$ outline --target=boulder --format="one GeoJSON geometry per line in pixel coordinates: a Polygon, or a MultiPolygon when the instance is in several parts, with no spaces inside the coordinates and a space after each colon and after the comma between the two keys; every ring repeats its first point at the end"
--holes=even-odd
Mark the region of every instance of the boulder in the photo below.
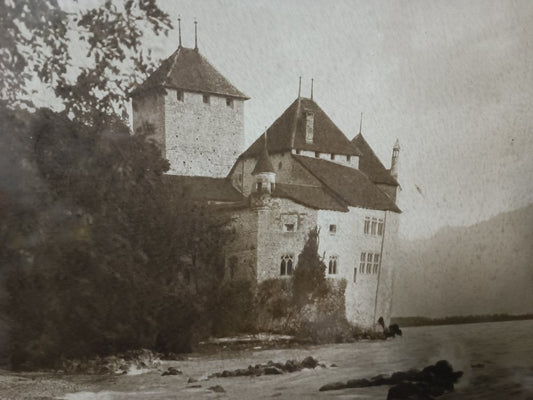
{"type": "Polygon", "coordinates": [[[216,385],[208,388],[208,390],[210,390],[216,393],[225,393],[225,389],[221,386],[220,385],[216,385]]]}
{"type": "Polygon", "coordinates": [[[264,374],[267,375],[278,375],[283,374],[283,371],[280,369],[274,366],[269,366],[264,369],[264,374]]]}
{"type": "Polygon", "coordinates": [[[318,361],[312,357],[310,356],[309,356],[305,358],[301,363],[302,368],[306,368],[313,369],[318,365],[318,361]]]}
{"type": "Polygon", "coordinates": [[[162,373],[162,376],[166,376],[181,375],[182,373],[182,371],[178,369],[173,367],[169,367],[166,371],[162,373]]]}
{"type": "Polygon", "coordinates": [[[344,389],[347,387],[345,382],[333,382],[335,383],[330,383],[322,386],[322,387],[319,388],[319,391],[323,391],[338,390],[344,389]]]}

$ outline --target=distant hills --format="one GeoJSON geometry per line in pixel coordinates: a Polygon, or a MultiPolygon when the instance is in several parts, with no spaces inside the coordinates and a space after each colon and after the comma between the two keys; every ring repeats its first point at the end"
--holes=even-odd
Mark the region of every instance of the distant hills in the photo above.
{"type": "Polygon", "coordinates": [[[393,315],[397,317],[418,316],[438,318],[455,315],[520,314],[533,313],[533,204],[524,208],[500,214],[486,221],[467,227],[444,228],[428,239],[400,242],[394,290],[393,315]]]}

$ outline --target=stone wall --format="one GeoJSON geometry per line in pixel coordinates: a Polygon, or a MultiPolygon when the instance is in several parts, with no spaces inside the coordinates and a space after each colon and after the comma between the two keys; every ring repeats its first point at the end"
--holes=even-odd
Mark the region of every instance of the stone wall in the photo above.
{"type": "Polygon", "coordinates": [[[285,255],[292,255],[294,258],[294,268],[297,264],[298,260],[298,256],[301,252],[307,239],[309,231],[315,227],[317,222],[317,211],[295,203],[286,199],[272,199],[270,209],[264,209],[258,210],[258,241],[257,256],[258,274],[257,278],[259,282],[269,279],[276,278],[280,278],[280,271],[281,257],[285,255]],[[294,232],[285,232],[282,226],[286,223],[295,223],[295,228],[294,232]]]}
{"type": "Polygon", "coordinates": [[[257,281],[257,256],[258,218],[257,211],[246,208],[227,212],[231,218],[231,227],[235,232],[233,240],[225,247],[225,269],[224,280],[239,279],[248,279],[252,281],[257,281]]]}
{"type": "Polygon", "coordinates": [[[214,95],[208,95],[209,103],[204,103],[204,95],[200,93],[183,92],[183,101],[177,99],[177,91],[168,88],[165,98],[166,156],[171,165],[169,173],[179,175],[225,177],[244,148],[244,121],[243,117],[244,101],[237,99],[231,99],[231,105],[227,104],[227,97],[214,95]]]}
{"type": "Polygon", "coordinates": [[[398,248],[399,243],[398,239],[399,221],[402,215],[388,211],[386,218],[386,225],[383,250],[381,274],[380,277],[376,311],[376,318],[383,317],[386,325],[390,325],[390,319],[392,315],[392,301],[394,277],[396,274],[401,273],[396,267],[399,253],[398,248]]]}
{"type": "Polygon", "coordinates": [[[164,95],[165,94],[152,92],[133,97],[132,102],[132,107],[133,111],[132,115],[133,121],[133,129],[134,133],[138,133],[139,129],[143,127],[144,124],[148,124],[152,126],[155,132],[147,138],[154,140],[161,149],[163,156],[166,157],[165,148],[165,118],[164,95]]]}
{"type": "MultiPolygon", "coordinates": [[[[337,256],[337,274],[327,276],[334,279],[340,279],[344,278],[347,282],[346,293],[346,317],[350,323],[367,328],[374,328],[374,314],[376,294],[379,273],[374,273],[373,266],[370,273],[366,273],[366,262],[365,266],[365,272],[361,273],[360,268],[361,252],[379,254],[382,260],[381,248],[383,236],[367,234],[364,233],[365,217],[384,219],[385,211],[372,210],[350,207],[349,212],[345,213],[324,210],[320,210],[318,214],[318,224],[320,228],[320,254],[323,258],[327,268],[331,256],[337,256]],[[336,225],[335,233],[330,233],[330,225],[336,225]]],[[[381,304],[386,305],[385,296],[381,304]]]]}

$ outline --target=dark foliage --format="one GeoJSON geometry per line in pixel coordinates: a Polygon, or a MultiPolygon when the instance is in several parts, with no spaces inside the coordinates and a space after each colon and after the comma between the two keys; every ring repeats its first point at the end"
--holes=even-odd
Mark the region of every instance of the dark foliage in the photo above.
{"type": "Polygon", "coordinates": [[[209,335],[209,326],[195,324],[209,319],[209,294],[213,293],[221,273],[218,252],[227,236],[222,231],[225,222],[206,208],[188,201],[186,194],[179,197],[172,195],[161,179],[167,165],[156,148],[141,136],[130,136],[124,125],[116,121],[105,129],[91,129],[44,109],[35,114],[2,108],[0,112],[0,138],[3,150],[2,159],[9,166],[1,171],[0,188],[2,221],[0,228],[2,274],[7,276],[8,299],[5,308],[11,320],[11,360],[14,367],[52,366],[63,358],[77,358],[98,354],[104,355],[142,347],[173,352],[189,350],[192,342],[202,335],[209,335]]]}
{"type": "Polygon", "coordinates": [[[292,280],[292,287],[294,300],[294,304],[300,308],[308,304],[313,303],[316,299],[324,297],[328,292],[328,288],[325,275],[326,267],[323,261],[318,254],[319,242],[319,230],[316,228],[309,232],[308,239],[305,244],[303,249],[298,258],[298,264],[294,272],[292,280]]]}
{"type": "Polygon", "coordinates": [[[223,336],[246,332],[250,333],[255,330],[256,323],[255,318],[254,289],[250,280],[236,280],[226,282],[217,290],[212,298],[211,317],[212,315],[212,330],[214,335],[223,336]]]}
{"type": "Polygon", "coordinates": [[[104,1],[99,5],[90,8],[82,1],[75,7],[62,8],[56,0],[18,0],[0,2],[0,68],[1,72],[0,87],[0,96],[12,104],[32,104],[31,94],[27,87],[28,80],[35,77],[44,85],[52,89],[68,114],[90,125],[95,125],[110,115],[126,115],[126,105],[123,100],[135,84],[139,84],[154,69],[149,49],[143,55],[142,42],[143,35],[166,33],[172,26],[168,15],[158,7],[155,0],[138,0],[104,1]]]}

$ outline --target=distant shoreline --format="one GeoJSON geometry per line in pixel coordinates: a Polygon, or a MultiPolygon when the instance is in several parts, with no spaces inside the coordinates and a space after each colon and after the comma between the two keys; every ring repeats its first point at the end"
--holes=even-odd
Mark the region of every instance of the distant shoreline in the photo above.
{"type": "Polygon", "coordinates": [[[458,316],[453,316],[441,318],[417,317],[419,316],[409,317],[395,317],[391,318],[391,324],[395,323],[402,327],[430,326],[439,325],[472,324],[471,323],[497,322],[523,320],[529,320],[533,319],[533,314],[510,315],[508,314],[494,314],[490,315],[480,315],[458,316]]]}

